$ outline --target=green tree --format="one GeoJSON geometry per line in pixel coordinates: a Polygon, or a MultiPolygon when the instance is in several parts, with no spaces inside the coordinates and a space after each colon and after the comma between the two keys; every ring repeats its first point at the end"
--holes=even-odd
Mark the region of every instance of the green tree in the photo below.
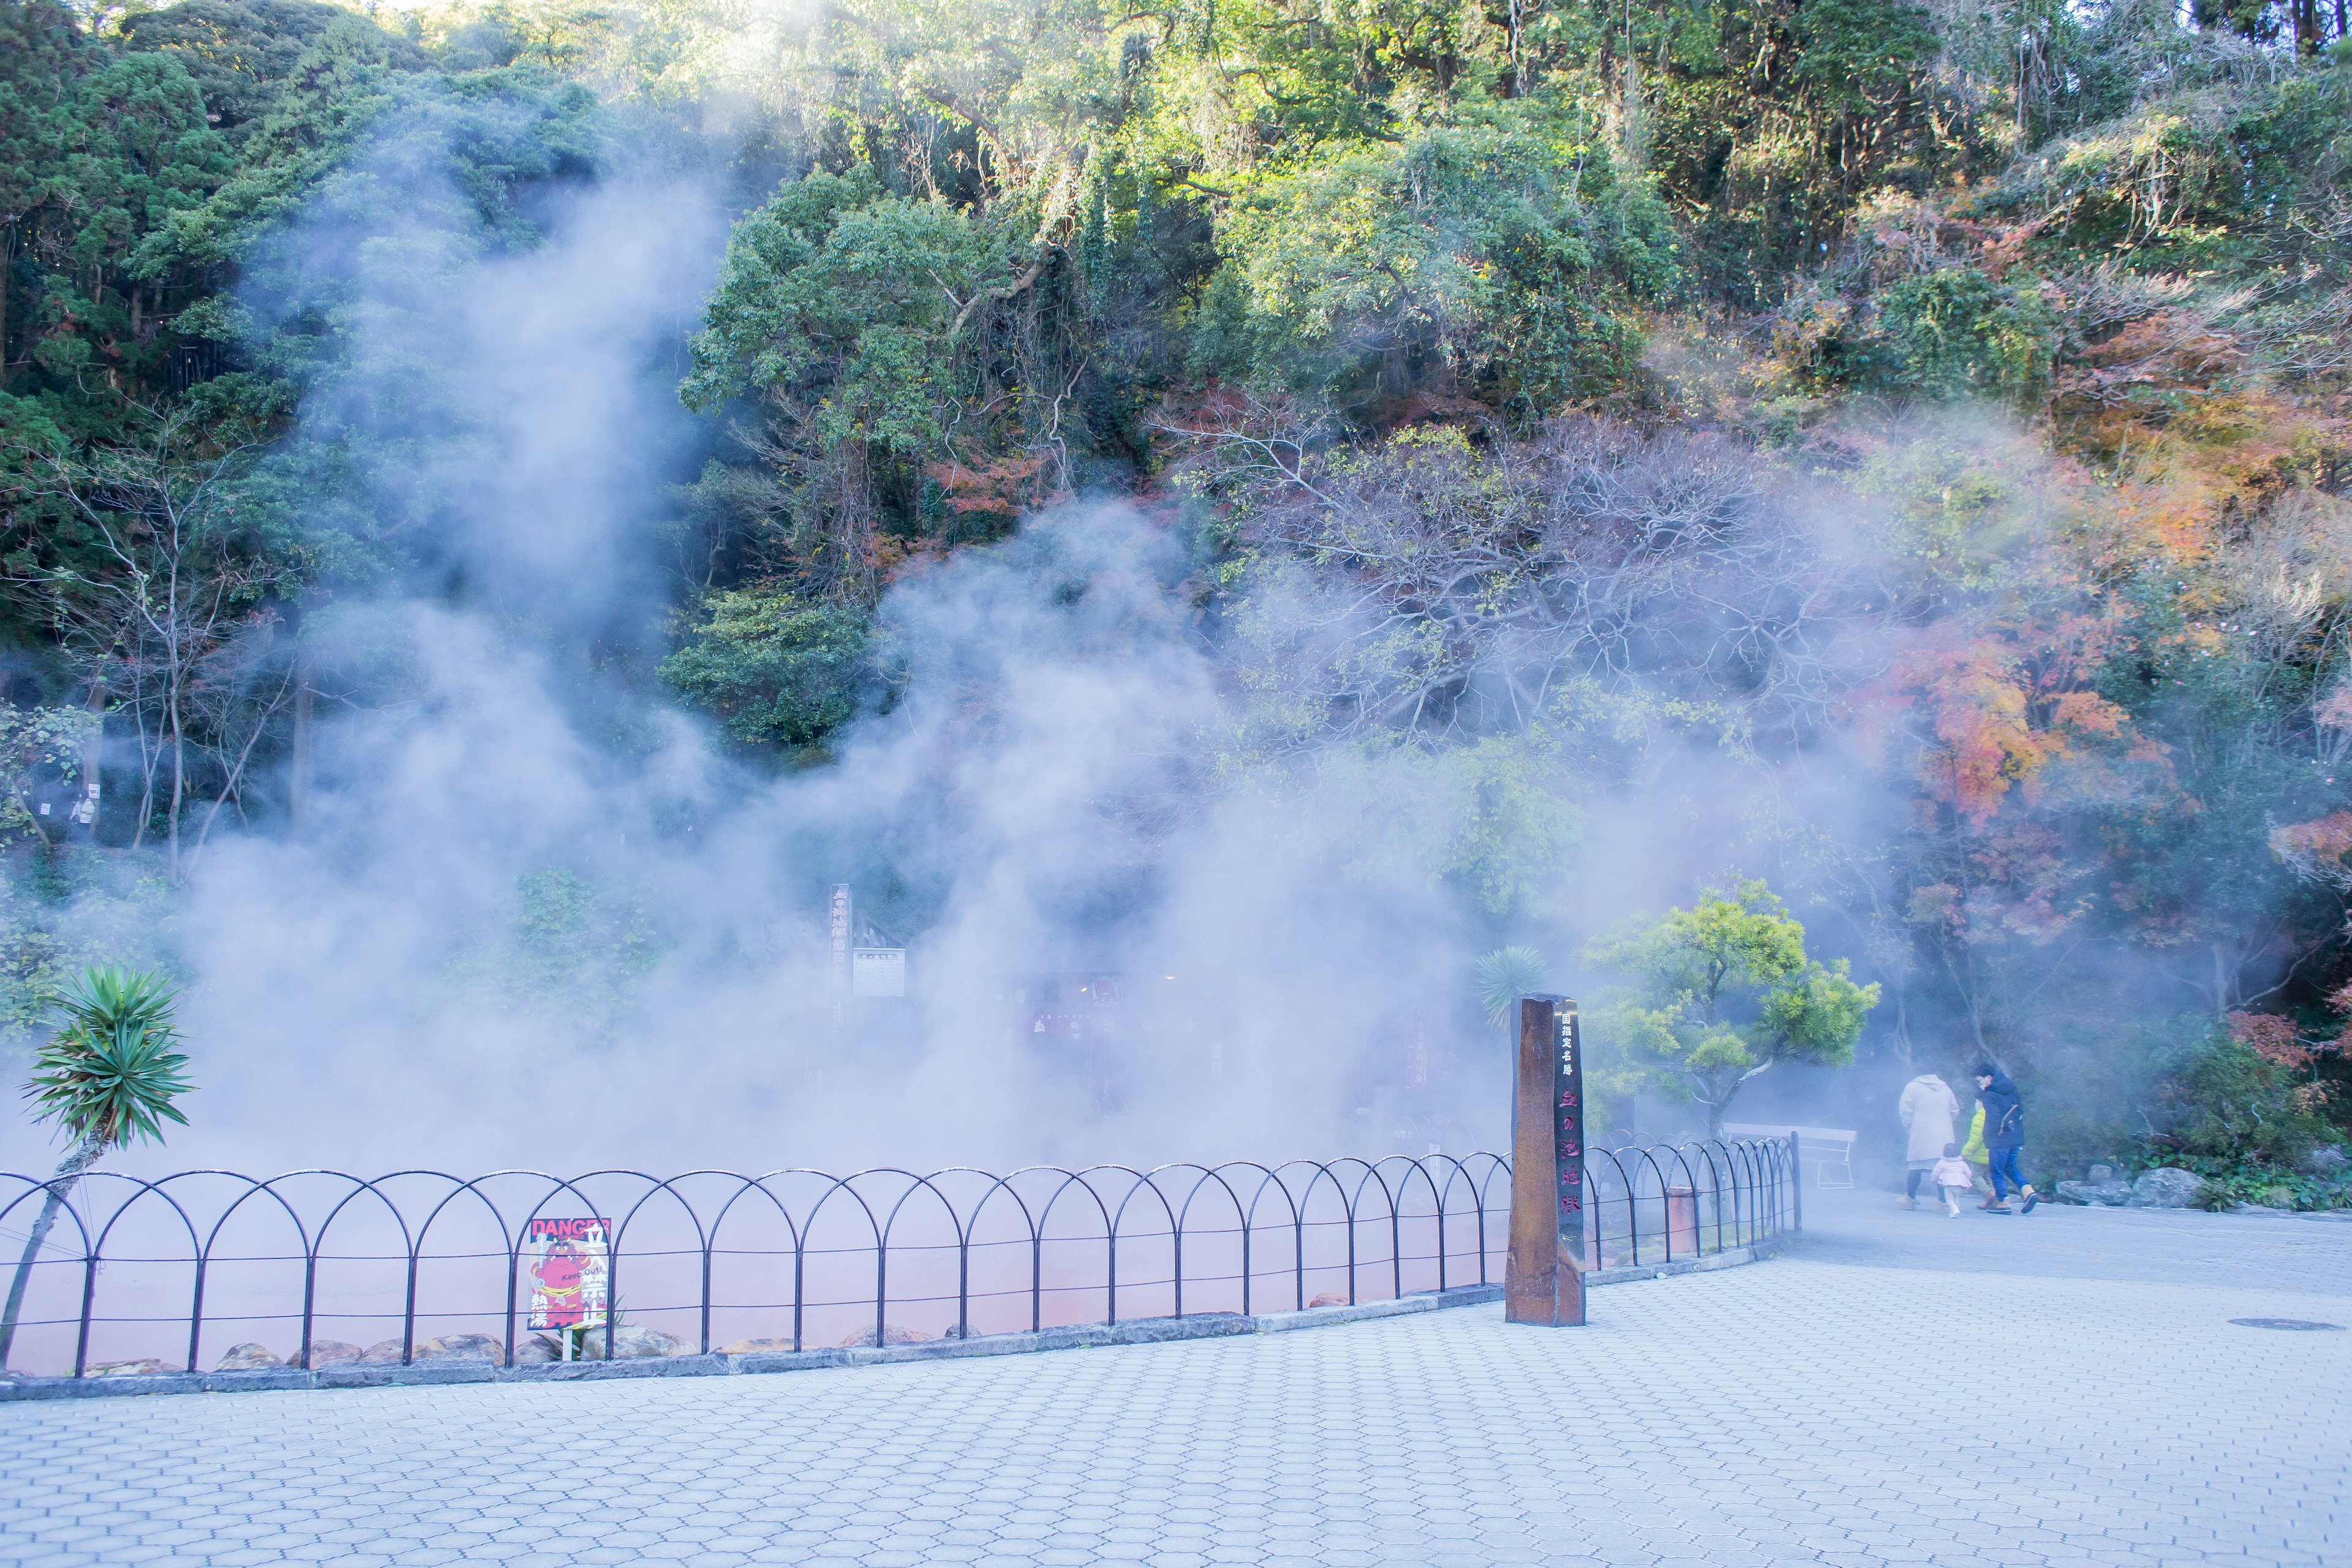
{"type": "Polygon", "coordinates": [[[1600,1010],[1594,1018],[1596,1041],[1626,1063],[1646,1068],[1651,1083],[1668,1095],[1696,1101],[1706,1109],[1711,1135],[1718,1134],[1728,1105],[1748,1080],[1784,1061],[1845,1067],[1881,987],[1852,983],[1844,959],[1824,965],[1806,953],[1804,929],[1761,879],[1738,881],[1728,892],[1706,889],[1693,907],[1622,928],[1590,950],[1590,962],[1633,978],[1630,994],[1600,1010]]]}
{"type": "Polygon", "coordinates": [[[715,593],[704,603],[702,617],[687,641],[660,666],[661,676],[681,697],[721,714],[729,732],[746,742],[792,745],[814,744],[851,717],[868,666],[869,626],[863,614],[839,604],[810,604],[775,584],[764,584],[715,593]]]}
{"type": "Polygon", "coordinates": [[[1217,371],[1357,405],[1423,389],[1484,400],[1525,419],[1556,413],[1566,400],[1622,380],[1641,352],[1635,303],[1668,293],[1679,279],[1670,218],[1643,185],[1620,183],[1592,115],[1580,106],[1527,100],[1481,108],[1396,139],[1336,147],[1254,180],[1228,205],[1218,227],[1224,265],[1202,312],[1197,353],[1217,371]]]}
{"type": "MultiPolygon", "coordinates": [[[[93,447],[86,459],[67,447],[42,454],[24,491],[55,505],[79,525],[79,550],[49,561],[23,551],[0,579],[17,601],[34,608],[62,642],[121,681],[125,709],[138,721],[145,765],[140,839],[163,793],[171,877],[176,884],[184,872],[182,827],[200,782],[196,753],[226,737],[226,728],[203,724],[203,689],[254,684],[231,671],[251,662],[246,656],[268,605],[293,586],[298,574],[282,543],[244,525],[238,492],[250,453],[209,446],[184,405],[149,415],[133,440],[93,447]]],[[[223,794],[235,788],[250,757],[249,745],[223,783],[223,794]]],[[[283,669],[264,717],[291,695],[283,669]]]]}
{"type": "Polygon", "coordinates": [[[862,170],[843,176],[818,172],[791,184],[737,226],[680,394],[689,407],[713,413],[738,396],[755,398],[768,430],[754,450],[778,476],[804,575],[857,595],[872,588],[877,514],[894,494],[902,503],[924,459],[951,456],[948,432],[958,421],[971,357],[960,353],[977,316],[1034,286],[1043,262],[1012,272],[1003,258],[1017,240],[1004,216],[979,216],[944,202],[888,195],[862,170]]]}
{"type": "Polygon", "coordinates": [[[160,381],[177,335],[171,318],[201,287],[156,244],[173,219],[200,206],[232,172],[231,147],[209,123],[202,94],[178,58],[158,54],[121,54],[85,37],[63,8],[37,0],[32,5],[0,4],[0,346],[6,349],[0,390],[48,395],[85,421],[103,425],[105,399],[117,388],[137,392],[160,381]]]}
{"type": "Polygon", "coordinates": [[[318,62],[311,52],[340,27],[356,26],[383,37],[388,55],[408,69],[423,69],[427,62],[422,50],[404,40],[388,37],[343,8],[320,0],[181,0],[174,4],[125,16],[120,34],[126,50],[150,52],[178,59],[200,89],[211,124],[234,142],[257,131],[278,106],[283,91],[309,58],[313,69],[318,62]]]}
{"type": "Polygon", "coordinates": [[[69,1151],[56,1170],[16,1270],[0,1323],[0,1370],[6,1366],[30,1272],[73,1180],[108,1152],[140,1140],[162,1142],[163,1121],[187,1124],[175,1101],[194,1087],[183,1074],[189,1058],[173,1047],[180,1038],[173,1017],[176,993],[161,973],[97,965],[64,984],[55,999],[64,1021],[39,1052],[26,1094],[35,1104],[37,1122],[56,1121],[69,1140],[69,1151]]]}

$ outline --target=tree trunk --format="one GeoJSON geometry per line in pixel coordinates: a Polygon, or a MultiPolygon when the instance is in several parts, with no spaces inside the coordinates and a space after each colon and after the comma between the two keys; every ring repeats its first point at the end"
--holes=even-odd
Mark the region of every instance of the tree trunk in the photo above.
{"type": "Polygon", "coordinates": [[[172,735],[172,758],[173,776],[168,824],[168,853],[169,880],[175,887],[182,881],[181,846],[181,817],[184,789],[184,743],[179,701],[180,693],[175,680],[169,700],[169,721],[172,735]]]}
{"type": "Polygon", "coordinates": [[[1623,58],[1620,99],[1620,124],[1621,148],[1630,172],[1640,174],[1647,169],[1648,132],[1645,104],[1639,73],[1638,52],[1633,48],[1629,36],[1623,58]]]}
{"type": "Polygon", "coordinates": [[[2210,943],[2212,969],[2211,993],[2216,1018],[2225,1020],[2234,1008],[2236,1000],[2235,967],[2228,955],[2225,943],[2217,940],[2210,943]]]}
{"type": "Polygon", "coordinates": [[[297,689],[294,699],[289,799],[289,825],[294,835],[299,837],[306,826],[311,763],[311,731],[313,695],[309,678],[307,655],[298,654],[297,689]]]}
{"type": "Polygon", "coordinates": [[[1690,1076],[1697,1089],[1694,1096],[1706,1109],[1709,1140],[1718,1139],[1727,1103],[1737,1091],[1738,1079],[1725,1077],[1724,1068],[1708,1068],[1703,1075],[1695,1073],[1690,1076]]]}
{"type": "Polygon", "coordinates": [[[100,768],[102,758],[103,721],[107,705],[107,683],[102,664],[92,681],[87,710],[99,721],[83,747],[80,761],[82,788],[80,800],[74,809],[73,820],[79,826],[83,837],[91,844],[96,843],[101,801],[100,768]]]}
{"type": "Polygon", "coordinates": [[[1890,980],[1896,1009],[1895,1037],[1898,1051],[1906,1079],[1916,1074],[1914,1044],[1908,1032],[1907,1009],[1907,986],[1900,977],[1890,980]]]}
{"type": "Polygon", "coordinates": [[[5,1371],[29,1279],[29,1273],[73,1182],[97,1159],[101,1148],[93,1141],[84,1140],[60,1163],[47,1186],[44,1203],[17,1265],[4,1310],[0,1310],[0,1371],[5,1371]]]}
{"type": "Polygon", "coordinates": [[[156,773],[161,764],[162,741],[160,731],[152,750],[144,725],[145,713],[141,710],[135,713],[139,728],[139,739],[142,756],[142,788],[137,825],[130,847],[134,852],[142,847],[152,822],[156,773]]]}
{"type": "Polygon", "coordinates": [[[54,848],[54,839],[40,821],[39,802],[28,794],[17,794],[16,797],[45,854],[54,848]]]}

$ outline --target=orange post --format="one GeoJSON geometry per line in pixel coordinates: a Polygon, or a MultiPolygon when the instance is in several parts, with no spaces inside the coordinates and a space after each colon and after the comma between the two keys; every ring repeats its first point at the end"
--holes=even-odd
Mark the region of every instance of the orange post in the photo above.
{"type": "Polygon", "coordinates": [[[1696,1190],[1690,1187],[1669,1187],[1665,1192],[1667,1258],[1673,1260],[1692,1257],[1699,1252],[1699,1226],[1696,1190]]]}

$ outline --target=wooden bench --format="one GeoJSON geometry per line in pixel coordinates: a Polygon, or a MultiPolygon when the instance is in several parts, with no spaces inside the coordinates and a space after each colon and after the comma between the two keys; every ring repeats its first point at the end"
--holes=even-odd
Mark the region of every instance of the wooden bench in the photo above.
{"type": "Polygon", "coordinates": [[[1852,1188],[1851,1153],[1859,1133],[1854,1130],[1771,1124],[1725,1123],[1721,1131],[1727,1136],[1738,1138],[1783,1138],[1793,1132],[1798,1136],[1801,1160],[1814,1169],[1818,1188],[1852,1188]]]}

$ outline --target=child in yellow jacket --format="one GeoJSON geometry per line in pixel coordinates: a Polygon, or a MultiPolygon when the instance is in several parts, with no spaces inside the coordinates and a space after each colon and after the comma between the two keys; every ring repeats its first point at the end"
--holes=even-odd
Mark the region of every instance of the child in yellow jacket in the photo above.
{"type": "Polygon", "coordinates": [[[1992,1192],[1990,1177],[1990,1154],[1981,1138],[1985,1117],[1984,1110],[1980,1102],[1974,1110],[1968,1140],[1961,1152],[1961,1157],[1969,1163],[1974,1177],[1973,1186],[1976,1191],[1990,1197],[1992,1192]]]}

